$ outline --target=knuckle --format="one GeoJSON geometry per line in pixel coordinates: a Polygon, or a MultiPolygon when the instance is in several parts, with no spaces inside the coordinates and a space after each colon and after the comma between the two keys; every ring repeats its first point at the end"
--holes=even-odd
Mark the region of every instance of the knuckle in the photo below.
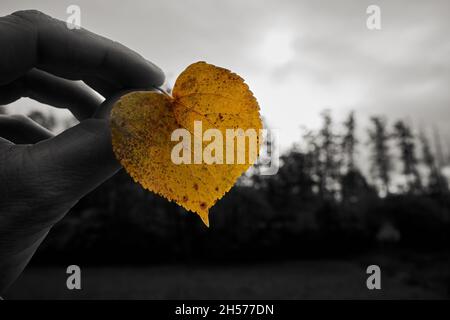
{"type": "Polygon", "coordinates": [[[9,116],[11,120],[17,123],[22,124],[26,124],[30,123],[31,119],[24,115],[18,114],[14,114],[9,116]]]}
{"type": "Polygon", "coordinates": [[[18,16],[24,18],[33,19],[40,16],[45,16],[45,14],[38,10],[32,9],[28,9],[26,10],[22,10],[16,11],[11,15],[18,16]]]}

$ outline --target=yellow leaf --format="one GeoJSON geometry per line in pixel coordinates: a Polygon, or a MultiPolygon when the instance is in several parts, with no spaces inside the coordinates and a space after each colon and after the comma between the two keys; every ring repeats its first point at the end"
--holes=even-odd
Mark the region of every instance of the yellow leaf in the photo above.
{"type": "Polygon", "coordinates": [[[254,162],[259,151],[261,141],[260,132],[262,125],[257,101],[242,78],[226,69],[202,62],[198,62],[189,66],[177,79],[171,96],[157,92],[133,92],[122,97],[114,106],[111,113],[111,126],[113,149],[118,159],[129,174],[145,188],[159,194],[191,211],[198,213],[205,224],[209,226],[208,211],[233,185],[236,181],[254,162]],[[183,139],[172,141],[172,134],[183,127],[190,135],[190,141],[183,139]],[[232,134],[251,133],[252,129],[256,134],[256,142],[247,136],[241,141],[232,134]],[[190,159],[190,163],[176,163],[173,159],[173,152],[190,159]]]}

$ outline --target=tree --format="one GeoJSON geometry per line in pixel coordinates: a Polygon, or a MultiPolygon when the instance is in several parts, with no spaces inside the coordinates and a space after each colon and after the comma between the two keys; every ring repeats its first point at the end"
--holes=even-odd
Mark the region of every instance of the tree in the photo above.
{"type": "Polygon", "coordinates": [[[440,135],[439,130],[437,127],[433,127],[434,144],[436,152],[437,161],[437,165],[440,170],[444,165],[446,161],[443,159],[445,158],[444,156],[441,139],[440,135]]]}
{"type": "Polygon", "coordinates": [[[415,153],[415,141],[414,136],[411,129],[405,122],[400,120],[395,123],[394,128],[394,138],[397,140],[397,144],[400,150],[400,154],[401,160],[403,164],[403,173],[406,179],[408,186],[408,190],[411,192],[421,192],[422,186],[421,179],[417,168],[418,164],[418,160],[415,153]]]}
{"type": "Polygon", "coordinates": [[[390,136],[387,131],[387,123],[385,119],[377,116],[371,118],[372,128],[369,128],[369,143],[371,147],[371,173],[380,194],[388,195],[390,191],[390,173],[392,169],[392,165],[391,156],[389,152],[389,144],[390,136]]]}
{"type": "Polygon", "coordinates": [[[428,180],[427,187],[429,193],[434,194],[440,194],[448,190],[448,187],[445,179],[442,175],[439,167],[437,163],[436,158],[432,152],[428,138],[422,130],[419,137],[421,142],[422,160],[428,171],[428,175],[427,180],[428,180]]]}
{"type": "Polygon", "coordinates": [[[356,203],[361,198],[365,197],[366,194],[373,193],[373,188],[370,188],[364,176],[357,167],[355,159],[356,157],[356,147],[358,143],[358,140],[355,133],[356,127],[356,123],[353,110],[344,122],[345,131],[342,138],[341,145],[343,168],[343,173],[340,179],[342,200],[346,203],[356,203]]]}
{"type": "Polygon", "coordinates": [[[319,187],[322,174],[321,175],[320,154],[320,147],[317,140],[317,134],[309,130],[304,133],[303,138],[306,143],[305,154],[306,163],[308,164],[309,174],[311,186],[312,193],[316,194],[320,192],[319,187]]]}
{"type": "Polygon", "coordinates": [[[319,192],[323,198],[335,198],[338,190],[340,172],[339,174],[340,163],[337,140],[337,136],[333,133],[333,123],[330,111],[326,110],[321,114],[323,121],[322,127],[320,130],[317,137],[317,149],[319,158],[318,169],[317,174],[318,172],[319,192]]]}
{"type": "MultiPolygon", "coordinates": [[[[263,118],[263,126],[266,131],[265,137],[263,137],[263,141],[258,158],[258,161],[252,166],[252,170],[250,174],[250,180],[256,188],[263,188],[267,187],[267,176],[264,174],[266,170],[270,168],[273,164],[274,159],[272,157],[274,154],[275,143],[278,141],[275,141],[275,137],[272,133],[267,124],[263,118]]],[[[241,178],[246,179],[245,174],[241,178]]],[[[278,156],[276,152],[274,156],[278,156]]]]}
{"type": "Polygon", "coordinates": [[[345,171],[350,172],[355,171],[356,167],[355,162],[355,149],[358,141],[355,135],[355,126],[356,128],[354,113],[352,110],[349,115],[347,119],[344,123],[345,131],[342,141],[342,149],[345,165],[345,171]]]}

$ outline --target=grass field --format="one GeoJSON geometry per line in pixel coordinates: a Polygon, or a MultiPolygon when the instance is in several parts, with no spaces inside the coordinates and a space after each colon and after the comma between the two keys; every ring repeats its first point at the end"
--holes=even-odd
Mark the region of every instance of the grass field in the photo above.
{"type": "Polygon", "coordinates": [[[366,298],[370,299],[435,298],[449,298],[449,273],[447,261],[417,264],[399,260],[395,261],[371,257],[351,261],[329,260],[319,260],[233,266],[173,266],[127,267],[82,267],[82,291],[69,291],[66,287],[65,267],[28,268],[5,296],[6,299],[273,299],[312,299],[316,298],[333,299],[366,298]],[[366,267],[377,260],[382,272],[382,290],[368,290],[366,286],[366,267]]]}

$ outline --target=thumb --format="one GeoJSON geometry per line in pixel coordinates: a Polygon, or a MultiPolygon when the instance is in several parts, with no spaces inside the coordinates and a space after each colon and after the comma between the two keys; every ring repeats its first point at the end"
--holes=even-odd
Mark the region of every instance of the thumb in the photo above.
{"type": "Polygon", "coordinates": [[[35,169],[39,171],[39,176],[46,180],[40,181],[44,184],[42,190],[48,190],[51,196],[57,195],[62,196],[61,201],[77,201],[109,178],[119,170],[120,166],[112,151],[110,130],[108,121],[104,119],[89,119],[67,130],[55,137],[38,143],[30,147],[29,154],[35,169]]]}
{"type": "Polygon", "coordinates": [[[114,154],[112,148],[109,120],[109,114],[112,107],[123,93],[119,93],[106,100],[98,109],[104,111],[95,118],[85,120],[77,125],[50,139],[45,140],[30,146],[29,153],[33,168],[39,171],[39,176],[45,178],[43,190],[47,190],[50,196],[58,195],[62,201],[72,202],[77,201],[94,189],[117,172],[121,167],[114,154]]]}

